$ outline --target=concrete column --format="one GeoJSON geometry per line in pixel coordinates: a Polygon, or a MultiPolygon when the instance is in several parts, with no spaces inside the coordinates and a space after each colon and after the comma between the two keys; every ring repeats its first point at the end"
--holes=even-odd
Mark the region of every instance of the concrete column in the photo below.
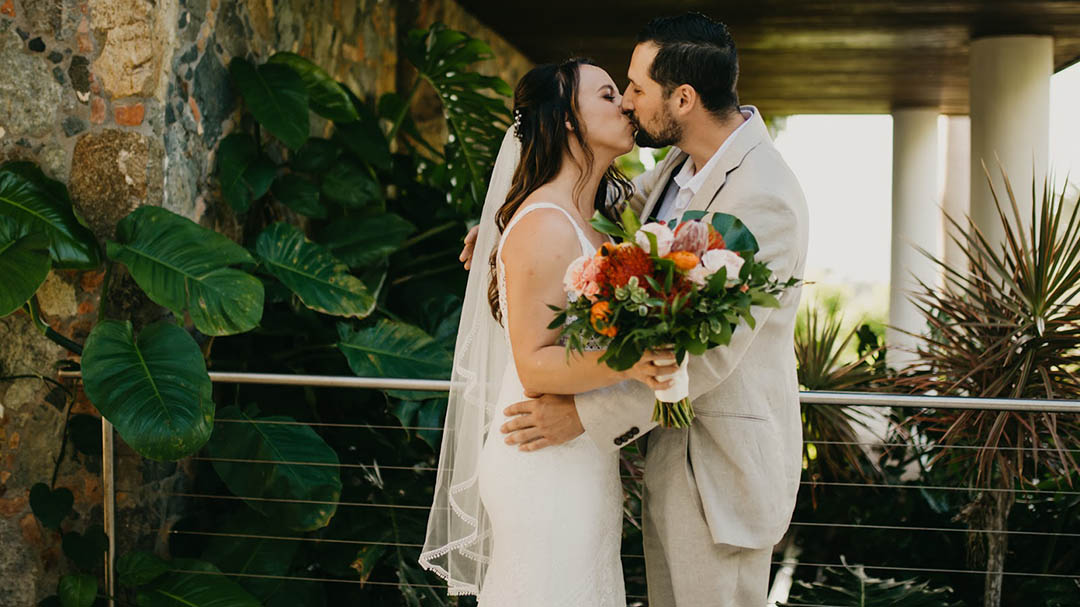
{"type": "Polygon", "coordinates": [[[967,218],[970,212],[971,165],[971,124],[969,116],[949,116],[946,121],[947,127],[945,137],[945,170],[942,205],[943,211],[966,230],[958,230],[943,216],[943,249],[944,261],[950,268],[966,273],[967,269],[966,257],[958,245],[950,236],[955,235],[961,243],[965,242],[966,234],[967,218]]]}
{"type": "Polygon", "coordinates": [[[899,367],[914,358],[912,354],[901,350],[914,350],[919,340],[902,332],[907,331],[918,334],[925,333],[926,323],[916,306],[909,299],[910,294],[919,288],[916,278],[930,285],[939,285],[940,270],[919,249],[926,250],[936,257],[940,256],[942,222],[938,196],[938,110],[934,108],[895,109],[893,117],[892,230],[889,325],[886,337],[888,364],[899,367]]]}
{"type": "Polygon", "coordinates": [[[1049,147],[1049,111],[1050,81],[1053,71],[1053,39],[1049,36],[1000,36],[973,40],[970,49],[971,193],[971,213],[976,226],[994,243],[1003,241],[1004,235],[983,167],[985,163],[1004,209],[1011,218],[1007,196],[998,161],[1005,168],[1026,226],[1032,206],[1031,190],[1033,176],[1039,181],[1038,192],[1046,172],[1049,147]]]}

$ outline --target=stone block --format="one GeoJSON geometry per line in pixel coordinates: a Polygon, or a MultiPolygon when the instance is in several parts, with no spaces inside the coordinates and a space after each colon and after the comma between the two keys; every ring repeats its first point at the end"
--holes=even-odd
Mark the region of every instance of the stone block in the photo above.
{"type": "Polygon", "coordinates": [[[26,51],[19,36],[15,32],[0,32],[0,84],[0,124],[9,136],[41,137],[49,133],[57,121],[57,112],[61,102],[62,88],[51,75],[51,66],[43,56],[26,51]]]}
{"type": "Polygon", "coordinates": [[[99,239],[112,238],[116,223],[148,196],[148,175],[151,169],[150,146],[146,138],[139,133],[109,129],[96,133],[85,133],[78,138],[73,152],[69,187],[74,203],[82,213],[99,239]]]}

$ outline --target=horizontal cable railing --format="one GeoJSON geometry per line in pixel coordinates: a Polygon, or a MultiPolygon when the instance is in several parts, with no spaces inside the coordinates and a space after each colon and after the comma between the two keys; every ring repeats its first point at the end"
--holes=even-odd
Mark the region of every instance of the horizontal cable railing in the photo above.
{"type": "MultiPolygon", "coordinates": [[[[821,405],[878,408],[980,410],[1080,414],[1080,402],[1059,400],[969,398],[875,393],[831,392],[801,392],[800,401],[803,406],[821,405]]],[[[446,392],[451,385],[449,381],[276,374],[210,372],[212,382],[342,388],[446,392]]],[[[792,520],[792,529],[843,529],[855,532],[893,532],[907,534],[968,534],[1003,535],[1020,538],[1080,538],[1080,533],[1011,529],[996,529],[835,521],[792,520]]],[[[803,480],[799,484],[811,491],[826,487],[880,491],[926,491],[950,493],[1007,492],[1022,498],[1080,495],[1080,489],[969,487],[934,484],[803,480]]],[[[184,499],[328,505],[390,511],[430,512],[430,505],[340,500],[313,500],[166,490],[163,495],[184,499]]],[[[218,457],[199,454],[190,458],[195,461],[251,465],[332,467],[430,475],[432,483],[438,468],[428,465],[386,465],[378,463],[313,461],[218,457]]],[[[396,542],[364,539],[250,534],[178,529],[156,530],[172,535],[333,544],[421,549],[423,538],[396,542]]],[[[440,431],[444,428],[432,426],[218,418],[215,424],[273,424],[371,431],[440,431]]],[[[807,440],[808,444],[869,449],[914,448],[927,451],[946,449],[977,451],[985,448],[975,445],[919,444],[864,440],[848,441],[807,440]]],[[[189,571],[195,573],[335,584],[353,584],[394,587],[403,585],[402,581],[345,579],[322,576],[266,575],[241,572],[189,571]]],[[[986,575],[984,569],[937,567],[924,564],[901,565],[860,563],[866,570],[888,574],[901,573],[959,575],[986,575]]],[[[1013,578],[1080,580],[1080,575],[1038,572],[1004,571],[1002,575],[1013,578]]],[[[1021,447],[1004,446],[996,449],[1067,453],[1080,453],[1080,448],[1059,448],[1047,446],[1021,447]]],[[[844,568],[844,563],[775,561],[771,564],[815,568],[844,568]]],[[[111,479],[105,479],[106,501],[114,500],[116,488],[111,479]]],[[[408,584],[415,587],[445,590],[445,584],[408,584]]],[[[805,603],[786,603],[792,607],[843,607],[805,603]]],[[[61,371],[61,377],[79,378],[79,371],[61,371]]],[[[644,559],[643,554],[622,554],[625,559],[644,559]]],[[[646,596],[627,595],[629,600],[642,601],[646,596]]],[[[622,474],[624,481],[632,475],[622,474]]]]}

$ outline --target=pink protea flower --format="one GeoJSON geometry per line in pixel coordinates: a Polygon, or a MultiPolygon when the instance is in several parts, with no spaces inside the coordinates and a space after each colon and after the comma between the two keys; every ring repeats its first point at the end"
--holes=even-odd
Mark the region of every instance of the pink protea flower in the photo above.
{"type": "Polygon", "coordinates": [[[674,239],[671,247],[672,251],[688,251],[695,254],[699,258],[704,254],[708,247],[709,243],[709,234],[708,225],[698,220],[691,220],[682,223],[677,226],[674,235],[674,239]]]}

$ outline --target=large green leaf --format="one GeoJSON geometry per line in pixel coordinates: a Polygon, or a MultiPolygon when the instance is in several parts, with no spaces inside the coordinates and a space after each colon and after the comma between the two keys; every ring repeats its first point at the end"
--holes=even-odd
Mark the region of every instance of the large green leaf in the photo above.
{"type": "Polygon", "coordinates": [[[327,218],[327,208],[321,204],[319,187],[310,181],[296,174],[286,174],[279,177],[273,185],[273,191],[274,197],[298,213],[309,217],[320,218],[327,218]]]}
{"type": "Polygon", "coordinates": [[[502,136],[511,123],[507,100],[512,94],[510,87],[499,78],[481,75],[468,69],[472,64],[493,58],[489,45],[460,32],[447,29],[439,22],[427,30],[410,30],[403,47],[404,54],[436,91],[445,109],[449,134],[445,152],[449,197],[466,215],[482,206],[488,180],[502,136]]]}
{"type": "Polygon", "coordinates": [[[4,284],[0,292],[0,318],[21,308],[34,294],[47,277],[50,268],[49,241],[44,230],[34,230],[37,226],[27,223],[21,223],[9,216],[0,215],[0,276],[4,276],[4,284]]]}
{"type": "Polygon", "coordinates": [[[260,124],[292,150],[296,150],[306,141],[310,129],[309,102],[307,88],[303,79],[295,70],[286,65],[271,63],[256,66],[241,57],[234,57],[230,63],[229,70],[233,82],[243,97],[246,107],[260,124]]]}
{"type": "Polygon", "coordinates": [[[217,150],[218,166],[218,177],[225,200],[236,212],[241,213],[247,211],[253,199],[259,198],[265,194],[273,181],[276,171],[274,164],[267,158],[260,154],[253,138],[245,134],[232,134],[222,140],[217,150]]]}
{"type": "Polygon", "coordinates": [[[170,309],[179,316],[186,308],[198,330],[207,335],[228,335],[248,331],[258,324],[262,314],[264,293],[261,282],[250,274],[227,266],[235,264],[254,263],[254,258],[242,247],[225,237],[160,207],[142,206],[118,222],[116,235],[119,242],[107,242],[107,252],[110,257],[125,264],[134,279],[153,301],[170,309]]]}
{"type": "Polygon", "coordinates": [[[89,607],[94,603],[98,588],[98,581],[96,576],[85,574],[66,575],[61,578],[59,584],[58,593],[62,607],[89,607]]]}
{"type": "Polygon", "coordinates": [[[294,292],[306,306],[323,313],[339,316],[366,317],[374,308],[376,302],[362,281],[348,273],[348,266],[337,259],[324,247],[308,240],[297,227],[281,222],[277,222],[267,227],[258,237],[255,249],[267,270],[294,292]]]}
{"type": "Polygon", "coordinates": [[[130,587],[137,587],[151,582],[167,572],[169,568],[168,563],[151,553],[140,551],[124,553],[117,559],[116,570],[121,584],[130,587]]]}
{"type": "Polygon", "coordinates": [[[106,320],[96,324],[87,339],[82,360],[83,379],[86,394],[106,419],[110,421],[126,442],[141,455],[156,460],[174,460],[195,453],[210,437],[214,416],[211,383],[201,351],[194,340],[186,331],[172,323],[161,321],[147,326],[136,337],[129,321],[106,320]]]}
{"type": "Polygon", "coordinates": [[[211,537],[202,554],[202,558],[231,573],[240,573],[258,577],[238,577],[238,582],[264,605],[287,585],[287,581],[264,576],[283,576],[289,573],[294,557],[302,543],[301,533],[287,530],[278,521],[254,514],[246,509],[237,509],[231,516],[215,529],[224,534],[211,537]]]}
{"type": "Polygon", "coordinates": [[[212,458],[262,460],[269,463],[254,464],[213,461],[215,471],[235,495],[254,499],[246,500],[249,506],[280,525],[290,529],[308,531],[326,526],[335,513],[342,486],[336,453],[309,426],[266,422],[296,422],[291,418],[282,416],[254,417],[233,406],[221,411],[221,418],[247,420],[219,425],[206,449],[212,458]],[[261,501],[274,499],[314,501],[319,503],[300,503],[293,501],[261,501]]]}
{"type": "Polygon", "coordinates": [[[321,190],[323,195],[346,208],[353,209],[363,208],[374,203],[382,203],[382,190],[380,184],[363,168],[351,162],[339,162],[332,167],[324,177],[321,190]]]}
{"type": "Polygon", "coordinates": [[[261,607],[260,603],[237,583],[233,581],[212,564],[200,560],[178,558],[170,562],[175,570],[159,577],[151,584],[140,589],[136,600],[139,607],[261,607]]]}
{"type": "Polygon", "coordinates": [[[108,539],[102,526],[97,524],[89,526],[84,535],[77,532],[67,532],[62,535],[62,552],[82,570],[91,571],[102,564],[104,555],[107,549],[108,539]]]}
{"type": "MultiPolygon", "coordinates": [[[[367,377],[413,378],[422,379],[445,379],[449,377],[452,355],[443,345],[415,326],[388,320],[380,320],[375,326],[357,330],[344,323],[338,323],[339,342],[338,347],[346,357],[353,372],[358,376],[367,377]]],[[[430,398],[433,394],[427,392],[426,397],[430,398]]]]}
{"type": "Polygon", "coordinates": [[[0,216],[6,215],[29,227],[33,231],[44,231],[49,239],[49,249],[54,267],[62,269],[93,269],[101,264],[100,247],[91,232],[76,214],[66,188],[63,184],[45,176],[37,166],[29,162],[15,161],[0,165],[0,216]]]}
{"type": "Polygon", "coordinates": [[[327,139],[313,137],[307,140],[303,146],[292,156],[291,165],[294,170],[310,173],[323,173],[333,166],[342,153],[342,148],[338,143],[327,139]]]}
{"type": "Polygon", "coordinates": [[[405,241],[417,228],[397,214],[387,213],[372,217],[349,216],[329,224],[319,235],[320,242],[331,249],[334,254],[352,267],[365,267],[375,263],[398,250],[405,241]]]}
{"type": "Polygon", "coordinates": [[[303,57],[292,52],[277,52],[269,58],[268,64],[281,64],[292,68],[302,79],[306,87],[311,109],[320,115],[336,122],[351,122],[357,120],[358,114],[345,88],[320,67],[303,57]]]}
{"type": "Polygon", "coordinates": [[[388,170],[391,166],[391,156],[389,142],[379,123],[379,119],[374,110],[358,98],[350,94],[350,102],[354,104],[357,115],[357,121],[335,125],[334,138],[358,158],[370,166],[383,171],[388,170]]]}
{"type": "Polygon", "coordinates": [[[62,487],[52,489],[44,483],[38,482],[30,488],[29,503],[33,513],[43,526],[56,530],[60,530],[60,523],[71,513],[74,500],[74,496],[70,489],[62,487]]]}

